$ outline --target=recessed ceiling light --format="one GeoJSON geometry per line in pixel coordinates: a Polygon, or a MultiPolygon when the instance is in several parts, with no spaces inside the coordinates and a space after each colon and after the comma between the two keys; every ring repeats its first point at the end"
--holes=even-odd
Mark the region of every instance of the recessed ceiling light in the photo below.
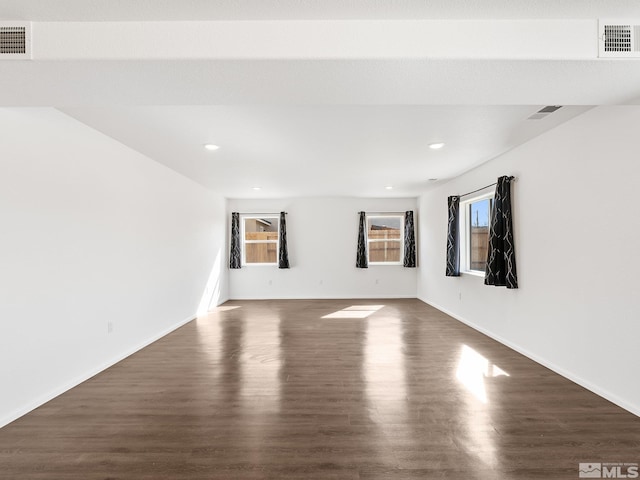
{"type": "Polygon", "coordinates": [[[214,144],[204,144],[204,148],[207,150],[211,151],[215,151],[216,150],[220,147],[214,144]]]}
{"type": "Polygon", "coordinates": [[[429,148],[433,149],[435,150],[440,149],[445,146],[445,143],[431,143],[433,144],[429,144],[429,148]]]}
{"type": "Polygon", "coordinates": [[[392,190],[393,188],[393,186],[392,186],[388,185],[390,186],[385,186],[385,189],[388,190],[392,190]]]}
{"type": "Polygon", "coordinates": [[[261,187],[253,187],[251,188],[255,191],[260,191],[261,189],[261,187]]]}

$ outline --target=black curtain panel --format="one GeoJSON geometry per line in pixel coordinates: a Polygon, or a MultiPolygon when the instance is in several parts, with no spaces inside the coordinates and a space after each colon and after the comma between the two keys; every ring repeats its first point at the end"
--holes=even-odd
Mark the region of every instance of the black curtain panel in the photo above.
{"type": "Polygon", "coordinates": [[[488,255],[484,281],[485,285],[504,286],[510,289],[518,288],[517,280],[515,252],[513,233],[513,225],[511,201],[511,182],[513,177],[503,176],[498,178],[492,210],[489,237],[488,255]]]}
{"type": "Polygon", "coordinates": [[[280,212],[279,235],[279,246],[278,267],[281,269],[286,269],[290,268],[289,263],[287,243],[286,224],[285,212],[280,212]]]}
{"type": "Polygon", "coordinates": [[[359,229],[358,236],[357,253],[356,268],[368,268],[367,250],[366,239],[366,216],[365,212],[359,212],[359,229]]]}
{"type": "Polygon", "coordinates": [[[459,241],[460,241],[458,232],[459,222],[459,196],[450,196],[448,199],[448,222],[447,243],[446,266],[446,276],[460,276],[459,265],[459,241]]]}
{"type": "Polygon", "coordinates": [[[230,269],[241,269],[241,255],[240,232],[240,220],[238,212],[232,212],[231,233],[230,256],[230,269]]]}
{"type": "Polygon", "coordinates": [[[413,211],[406,211],[404,221],[404,256],[403,263],[404,267],[412,268],[416,267],[416,248],[415,241],[414,220],[413,211]]]}

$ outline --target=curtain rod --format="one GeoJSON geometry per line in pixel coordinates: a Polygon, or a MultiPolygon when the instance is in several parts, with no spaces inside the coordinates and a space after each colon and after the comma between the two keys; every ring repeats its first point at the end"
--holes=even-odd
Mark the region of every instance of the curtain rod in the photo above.
{"type": "Polygon", "coordinates": [[[265,216],[275,216],[281,214],[279,213],[283,213],[287,216],[288,212],[279,212],[263,213],[243,212],[231,212],[233,213],[237,213],[241,215],[246,215],[265,216]]]}
{"type": "MultiPolygon", "coordinates": [[[[403,214],[406,212],[404,211],[385,211],[387,212],[379,211],[375,211],[371,212],[361,211],[362,212],[357,212],[358,214],[362,213],[377,214],[403,214]]],[[[408,211],[413,211],[411,210],[410,210],[408,211]]]]}
{"type": "MultiPolygon", "coordinates": [[[[457,195],[459,198],[470,195],[477,192],[481,191],[492,186],[498,185],[497,184],[497,182],[493,182],[495,183],[490,184],[470,192],[465,193],[460,195],[457,195]]],[[[509,179],[512,180],[516,178],[514,176],[510,176],[509,179]]]]}

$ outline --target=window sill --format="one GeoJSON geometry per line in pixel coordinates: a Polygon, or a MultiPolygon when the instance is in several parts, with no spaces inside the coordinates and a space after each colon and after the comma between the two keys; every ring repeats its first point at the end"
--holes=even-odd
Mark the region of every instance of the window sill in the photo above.
{"type": "Polygon", "coordinates": [[[485,272],[476,271],[466,270],[468,271],[463,271],[460,273],[467,275],[484,278],[485,276],[485,272]]]}

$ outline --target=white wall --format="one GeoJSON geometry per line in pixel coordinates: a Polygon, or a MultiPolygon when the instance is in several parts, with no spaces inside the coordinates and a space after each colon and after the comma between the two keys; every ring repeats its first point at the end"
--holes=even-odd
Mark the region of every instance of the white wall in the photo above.
{"type": "Polygon", "coordinates": [[[0,426],[12,420],[194,317],[209,278],[212,285],[207,295],[215,304],[228,296],[224,248],[226,234],[225,201],[204,188],[53,109],[0,109],[0,286],[0,426]],[[113,332],[108,334],[108,321],[113,323],[113,332]]]}
{"type": "Polygon", "coordinates": [[[228,200],[228,220],[231,212],[255,213],[287,212],[287,229],[290,269],[281,270],[274,266],[252,266],[230,271],[230,297],[236,299],[307,298],[363,298],[416,297],[416,269],[399,266],[371,266],[367,269],[355,268],[358,227],[358,212],[363,210],[368,212],[416,210],[416,199],[335,198],[303,198],[268,200],[228,200]],[[321,232],[327,232],[330,236],[321,236],[321,232]]]}
{"type": "Polygon", "coordinates": [[[640,107],[598,107],[474,170],[426,194],[419,200],[420,220],[420,274],[418,280],[418,298],[430,303],[496,338],[633,412],[640,415],[640,384],[638,380],[638,340],[640,336],[640,256],[637,245],[640,234],[637,194],[640,176],[640,107]],[[493,182],[498,176],[510,174],[518,177],[513,189],[519,290],[483,286],[483,278],[467,275],[456,278],[445,277],[446,199],[448,195],[461,194],[493,182]]]}

